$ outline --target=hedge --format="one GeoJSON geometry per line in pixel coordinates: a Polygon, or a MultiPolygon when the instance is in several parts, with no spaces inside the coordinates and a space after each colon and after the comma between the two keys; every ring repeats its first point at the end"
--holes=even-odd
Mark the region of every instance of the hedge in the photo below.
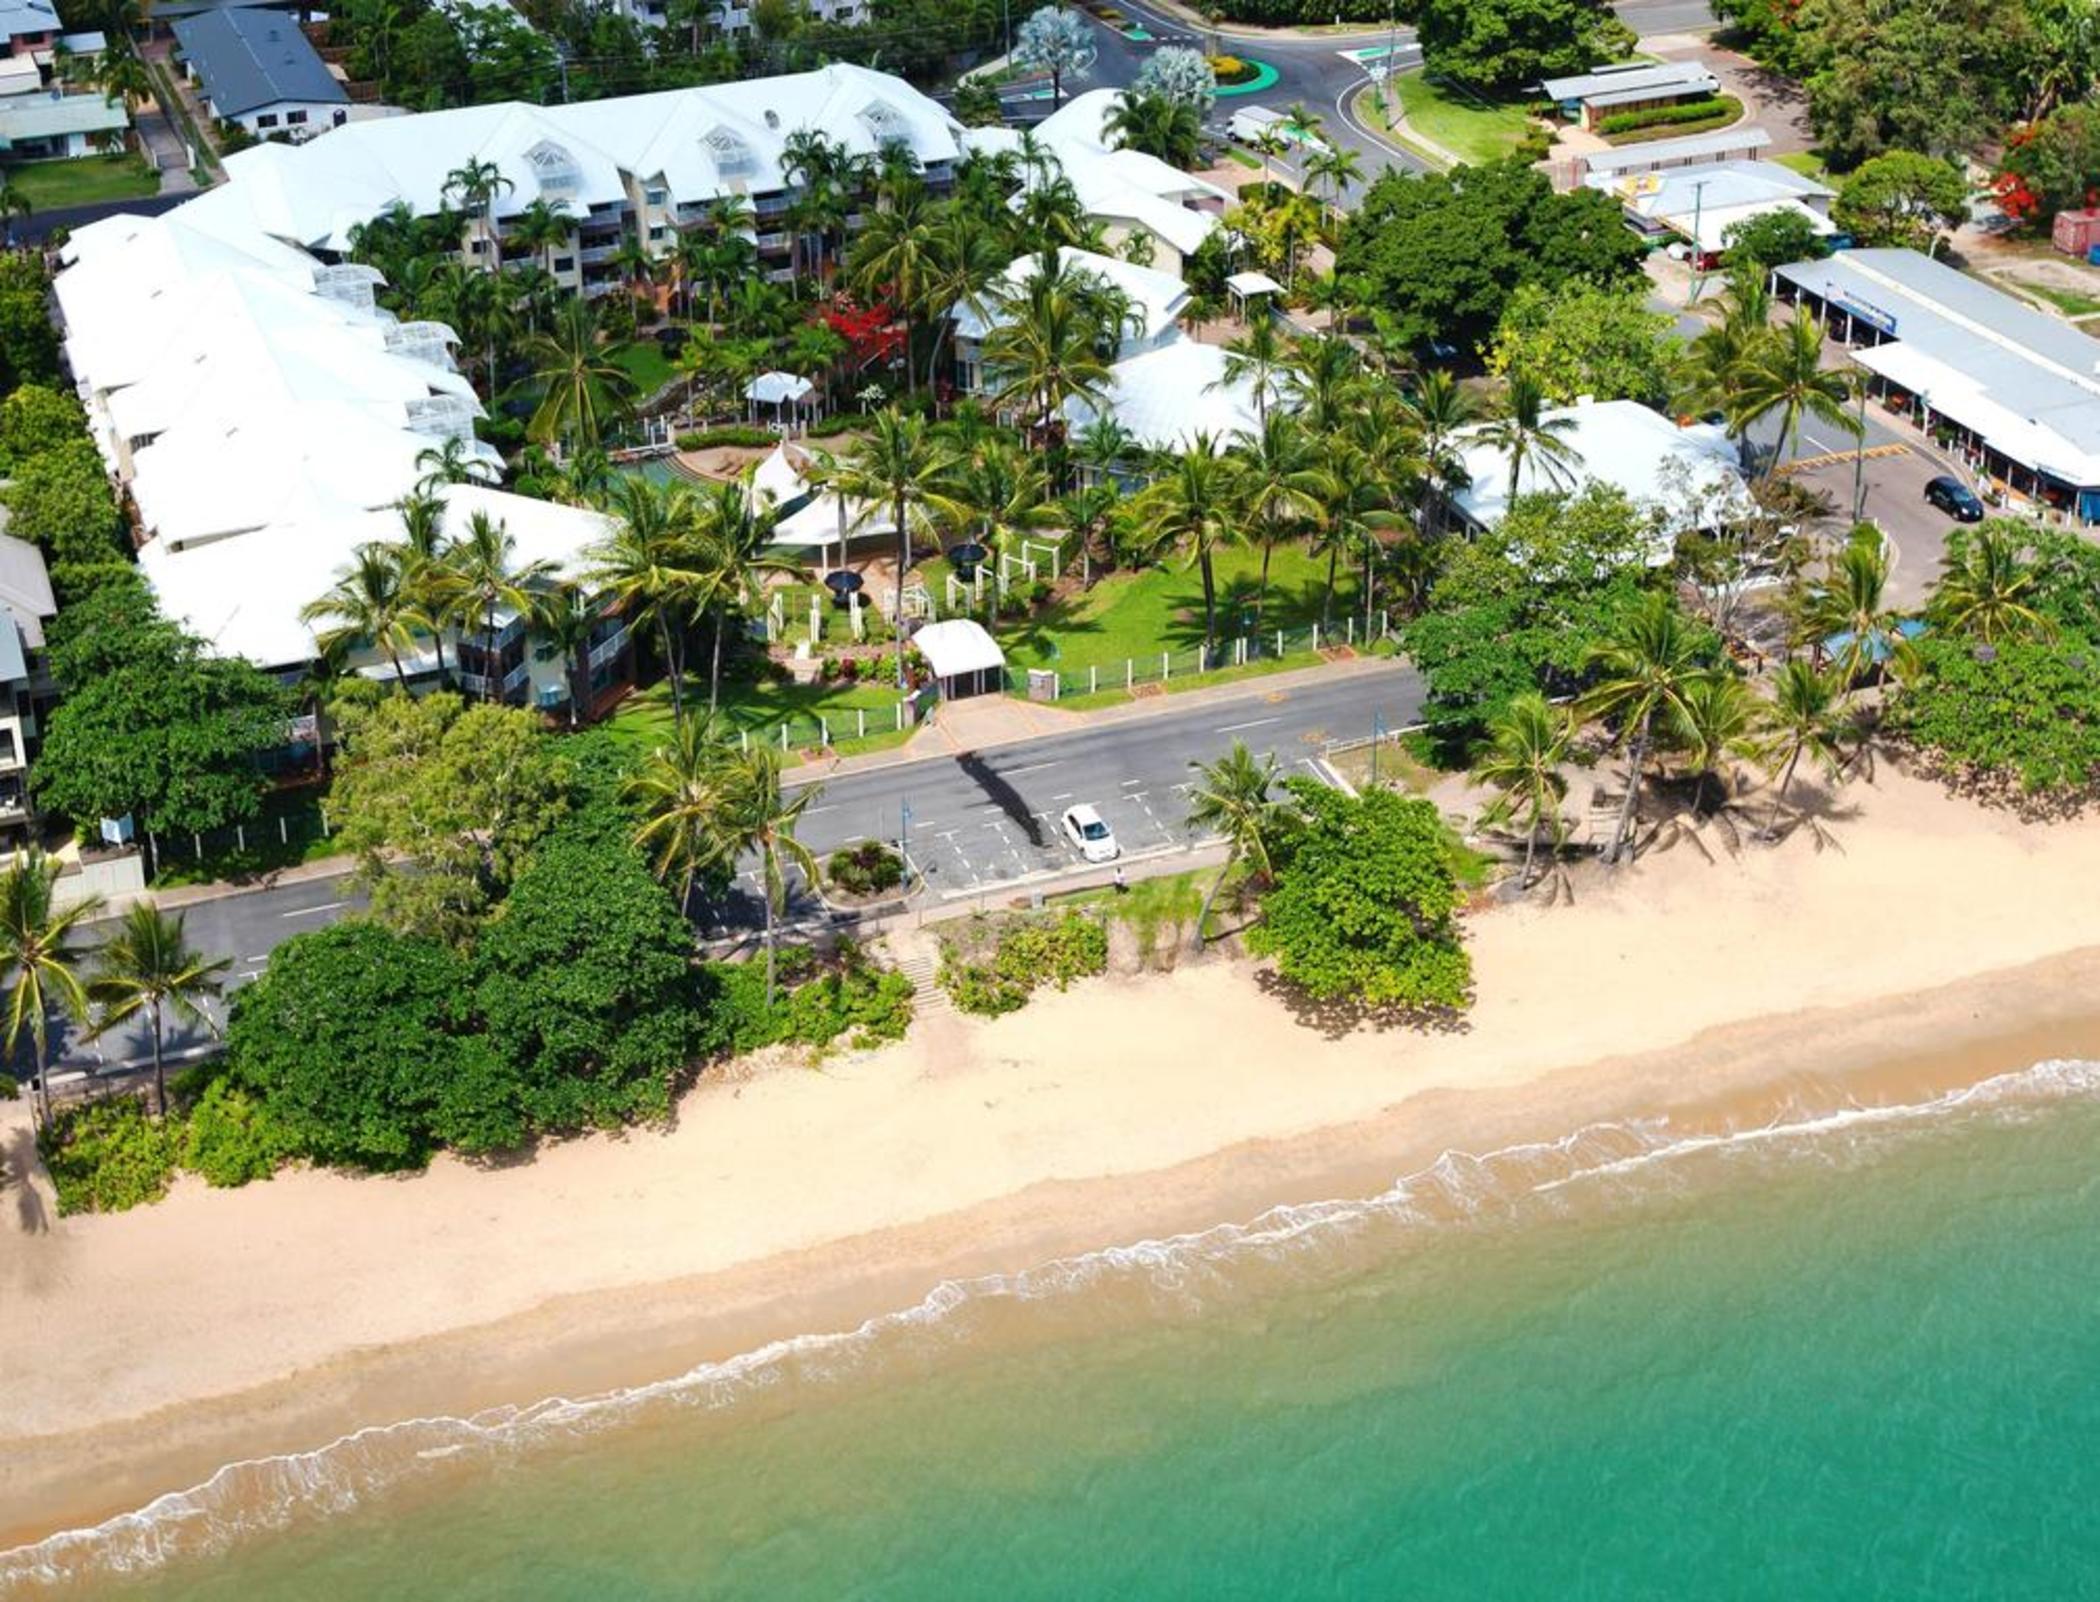
{"type": "Polygon", "coordinates": [[[1614,113],[1599,120],[1595,132],[1605,136],[1636,131],[1653,127],[1677,127],[1688,123],[1712,121],[1725,118],[1731,121],[1742,114],[1741,102],[1732,96],[1717,96],[1701,100],[1614,113]]]}
{"type": "MultiPolygon", "coordinates": [[[[1388,0],[1223,0],[1217,14],[1220,20],[1266,26],[1316,25],[1331,24],[1339,17],[1344,22],[1387,22],[1390,15],[1388,0]]],[[[1409,4],[1400,7],[1399,20],[1410,21],[1414,7],[1409,4]]]]}

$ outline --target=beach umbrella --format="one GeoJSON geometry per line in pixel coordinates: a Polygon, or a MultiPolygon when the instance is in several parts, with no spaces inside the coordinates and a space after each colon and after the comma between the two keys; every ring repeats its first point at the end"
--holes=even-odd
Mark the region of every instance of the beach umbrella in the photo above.
{"type": "Polygon", "coordinates": [[[855,571],[840,569],[826,574],[821,582],[831,593],[836,604],[844,606],[849,603],[849,598],[864,587],[863,575],[855,571]]]}

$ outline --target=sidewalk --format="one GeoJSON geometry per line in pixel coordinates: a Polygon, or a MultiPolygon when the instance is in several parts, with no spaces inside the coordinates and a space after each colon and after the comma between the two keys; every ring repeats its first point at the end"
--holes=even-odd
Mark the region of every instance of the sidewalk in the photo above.
{"type": "Polygon", "coordinates": [[[1155,718],[1224,702],[1274,697],[1304,686],[1388,670],[1396,658],[1358,656],[1181,691],[1141,697],[1119,704],[1082,711],[1065,711],[1053,703],[1028,702],[1012,696],[987,696],[943,704],[902,746],[819,762],[806,762],[785,776],[789,784],[796,784],[1004,747],[1088,729],[1155,718]]]}

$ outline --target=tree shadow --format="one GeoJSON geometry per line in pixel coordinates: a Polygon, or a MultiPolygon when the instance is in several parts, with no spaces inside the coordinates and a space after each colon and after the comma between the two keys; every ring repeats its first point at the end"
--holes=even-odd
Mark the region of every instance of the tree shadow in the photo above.
{"type": "Polygon", "coordinates": [[[51,1210],[31,1178],[39,1164],[34,1132],[24,1126],[13,1131],[0,1155],[0,1193],[13,1191],[17,1225],[23,1233],[34,1235],[48,1233],[52,1222],[51,1210]]]}
{"type": "Polygon", "coordinates": [[[1298,1024],[1319,1033],[1324,1039],[1337,1040],[1362,1031],[1386,1033],[1402,1030],[1419,1034],[1468,1034],[1472,1024],[1461,1012],[1445,1009],[1417,1009],[1370,1006],[1343,998],[1315,998],[1271,968],[1258,970],[1255,983],[1263,992],[1282,1004],[1298,1024]]]}
{"type": "Polygon", "coordinates": [[[1026,835],[1032,845],[1039,848],[1045,844],[1042,826],[1020,793],[979,752],[964,752],[955,759],[958,767],[1000,811],[1026,835]]]}
{"type": "Polygon", "coordinates": [[[1055,667],[1069,644],[1078,637],[1103,633],[1099,619],[1081,616],[1082,606],[1075,598],[1055,598],[1024,614],[1001,616],[995,610],[989,625],[1010,657],[1019,656],[1034,658],[1055,667]]]}

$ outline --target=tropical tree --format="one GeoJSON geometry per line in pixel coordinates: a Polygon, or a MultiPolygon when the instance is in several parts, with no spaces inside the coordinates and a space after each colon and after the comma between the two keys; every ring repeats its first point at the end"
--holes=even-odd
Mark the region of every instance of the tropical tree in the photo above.
{"type": "Polygon", "coordinates": [[[568,697],[567,724],[572,731],[579,725],[579,708],[589,679],[582,663],[600,616],[587,591],[579,584],[562,581],[534,595],[528,621],[532,632],[560,655],[568,697]]]}
{"type": "Polygon", "coordinates": [[[678,881],[681,911],[689,911],[695,883],[722,859],[718,818],[722,801],[717,785],[726,749],[711,719],[698,717],[675,722],[669,741],[654,748],[624,787],[625,798],[637,808],[640,821],[633,835],[635,845],[648,854],[661,881],[678,881]]]}
{"type": "Polygon", "coordinates": [[[493,274],[500,264],[500,243],[494,216],[494,204],[499,197],[512,191],[515,186],[494,161],[471,158],[445,175],[440,192],[444,201],[456,201],[470,219],[479,218],[486,245],[482,266],[485,272],[493,274]]]}
{"type": "Polygon", "coordinates": [[[536,197],[511,218],[506,230],[507,237],[533,253],[539,268],[552,278],[554,253],[569,243],[576,225],[565,213],[541,197],[536,197]]]}
{"type": "Polygon", "coordinates": [[[1550,486],[1567,488],[1581,459],[1569,441],[1576,425],[1571,416],[1548,416],[1548,401],[1543,387],[1527,373],[1511,373],[1508,378],[1502,408],[1479,429],[1479,441],[1507,457],[1509,494],[1512,499],[1526,490],[1521,475],[1526,464],[1531,463],[1550,486]]]}
{"type": "Polygon", "coordinates": [[[1797,306],[1791,318],[1751,345],[1734,379],[1729,409],[1738,431],[1775,412],[1779,419],[1778,441],[1765,470],[1768,477],[1784,457],[1798,448],[1800,425],[1808,415],[1848,435],[1859,435],[1862,426],[1844,404],[1855,393],[1847,374],[1822,366],[1823,323],[1797,306]]]}
{"type": "Polygon", "coordinates": [[[477,510],[469,517],[466,531],[447,553],[447,562],[456,576],[462,608],[469,617],[478,615],[485,701],[497,700],[502,676],[497,645],[496,613],[506,609],[522,619],[532,616],[536,591],[554,579],[555,564],[545,559],[519,564],[515,539],[502,521],[477,510]]]}
{"type": "Polygon", "coordinates": [[[414,491],[420,495],[431,495],[444,487],[481,481],[489,475],[473,453],[471,442],[457,435],[447,435],[439,443],[419,449],[414,462],[419,475],[414,491]]]}
{"type": "Polygon", "coordinates": [[[1227,343],[1220,378],[1214,383],[1221,387],[1247,384],[1253,389],[1258,417],[1265,421],[1287,373],[1291,372],[1298,357],[1282,338],[1273,317],[1257,316],[1242,334],[1227,343]]]}
{"type": "Polygon", "coordinates": [[[1930,620],[1953,633],[1973,637],[1987,644],[2049,636],[2056,630],[2053,621],[2033,604],[2042,575],[2039,566],[2024,559],[2018,537],[1996,527],[1984,527],[1970,537],[1951,542],[1928,607],[1930,620]]]}
{"type": "Polygon", "coordinates": [[[1465,473],[1458,441],[1475,416],[1471,397],[1447,369],[1437,368],[1423,374],[1418,385],[1401,398],[1405,421],[1415,441],[1422,466],[1422,500],[1419,523],[1425,535],[1435,533],[1438,496],[1463,487],[1465,473]]]}
{"type": "Polygon", "coordinates": [[[167,1097],[163,1056],[165,1017],[171,1011],[178,1020],[202,1027],[216,1037],[220,1029],[205,1004],[221,995],[221,977],[231,966],[231,958],[206,959],[186,943],[184,915],[165,915],[149,901],[135,901],[128,907],[116,930],[98,947],[86,995],[98,1006],[98,1019],[88,1038],[96,1038],[143,1012],[151,1025],[156,1114],[166,1115],[167,1097]]]}
{"type": "Polygon", "coordinates": [[[416,628],[437,626],[414,606],[400,553],[396,548],[377,542],[358,547],[349,565],[339,571],[331,590],[302,607],[300,617],[305,623],[326,625],[314,637],[321,654],[344,653],[364,643],[380,651],[394,669],[399,686],[405,690],[408,683],[401,655],[413,649],[416,628]]]}
{"type": "Polygon", "coordinates": [[[0,168],[0,231],[4,231],[5,241],[11,248],[14,242],[14,224],[17,219],[26,220],[32,213],[32,204],[26,193],[14,180],[12,173],[0,168]]]}
{"type": "Polygon", "coordinates": [[[934,209],[921,187],[906,190],[866,218],[849,257],[848,276],[856,292],[871,302],[887,302],[896,307],[905,324],[905,363],[908,387],[916,393],[919,372],[912,355],[916,335],[929,317],[938,316],[947,309],[934,303],[933,291],[942,274],[934,209]]]}
{"type": "Polygon", "coordinates": [[[1707,781],[1717,781],[1717,804],[1726,804],[1733,787],[1729,780],[1731,758],[1756,758],[1762,750],[1760,737],[1763,709],[1741,678],[1718,671],[1688,683],[1682,696],[1677,725],[1672,731],[1698,787],[1701,812],[1709,810],[1705,803],[1712,790],[1707,781]]]}
{"type": "Polygon", "coordinates": [[[1682,728],[1689,718],[1687,698],[1694,686],[1713,674],[1705,655],[1705,645],[1667,595],[1650,592],[1627,605],[1607,635],[1588,652],[1585,665],[1598,679],[1581,703],[1583,717],[1609,719],[1617,724],[1617,742],[1629,749],[1627,785],[1604,860],[1615,867],[1627,846],[1658,718],[1670,729],[1682,728]]]}
{"type": "Polygon", "coordinates": [[[1199,568],[1204,604],[1204,662],[1209,664],[1217,638],[1215,552],[1238,536],[1235,516],[1237,501],[1231,461],[1221,452],[1214,437],[1201,432],[1138,497],[1140,526],[1154,547],[1174,547],[1199,568]]]}
{"type": "Polygon", "coordinates": [[[1012,62],[1025,70],[1045,72],[1052,78],[1053,112],[1060,106],[1065,79],[1083,77],[1090,70],[1098,52],[1088,23],[1080,14],[1057,4],[1040,8],[1027,17],[1017,31],[1011,53],[1012,62]]]}
{"type": "Polygon", "coordinates": [[[1191,829],[1222,835],[1228,846],[1227,860],[1206,893],[1192,934],[1191,949],[1200,951],[1213,903],[1220,889],[1241,862],[1250,862],[1259,879],[1266,880],[1273,871],[1269,848],[1272,835],[1291,816],[1288,806],[1273,797],[1280,775],[1273,752],[1258,758],[1237,738],[1226,755],[1210,763],[1190,763],[1199,776],[1189,792],[1188,822],[1191,829]]]}
{"type": "Polygon", "coordinates": [[[1819,654],[1830,651],[1842,685],[1848,688],[1860,681],[1869,670],[1897,658],[1906,649],[1896,613],[1886,602],[1889,561],[1878,532],[1865,526],[1832,557],[1823,576],[1808,587],[1799,616],[1807,638],[1819,654]]]}
{"type": "Polygon", "coordinates": [[[1178,167],[1193,167],[1199,163],[1202,141],[1202,114],[1196,105],[1158,93],[1147,93],[1132,89],[1119,94],[1104,122],[1104,129],[1119,148],[1132,149],[1178,167]]]}
{"type": "Polygon", "coordinates": [[[769,554],[777,513],[772,507],[757,504],[743,483],[729,481],[698,493],[692,501],[695,567],[702,575],[702,609],[712,614],[713,624],[710,669],[709,712],[718,707],[724,622],[730,607],[756,609],[761,603],[762,584],[767,575],[799,576],[803,568],[795,560],[769,554]]]}
{"type": "Polygon", "coordinates": [[[1349,185],[1363,179],[1362,155],[1354,149],[1321,145],[1305,158],[1304,169],[1307,182],[1321,198],[1323,215],[1340,216],[1342,200],[1349,185]]]}
{"type": "Polygon", "coordinates": [[[527,427],[529,435],[540,442],[558,441],[575,446],[597,446],[610,426],[626,414],[637,393],[632,376],[603,349],[598,312],[592,302],[580,296],[566,300],[547,332],[530,337],[526,346],[540,398],[527,427]]]}
{"type": "Polygon", "coordinates": [[[750,852],[758,855],[764,919],[767,1006],[772,1006],[775,983],[775,925],[785,911],[788,868],[798,869],[813,886],[819,879],[815,857],[794,833],[805,813],[821,793],[821,785],[806,785],[790,795],[782,791],[780,754],[762,744],[723,753],[713,785],[716,801],[714,819],[717,859],[726,867],[750,852]]]}
{"type": "Polygon", "coordinates": [[[589,588],[623,613],[633,628],[655,627],[671,691],[674,725],[684,728],[683,673],[685,627],[708,583],[691,540],[695,521],[691,490],[686,485],[661,483],[636,475],[620,475],[611,486],[606,509],[615,516],[615,531],[589,551],[591,566],[583,580],[589,588]]]}
{"type": "Polygon", "coordinates": [[[897,683],[904,688],[906,639],[904,600],[906,575],[911,561],[913,523],[923,526],[960,517],[962,508],[947,488],[958,461],[948,446],[932,432],[926,419],[891,407],[875,415],[868,430],[850,456],[825,462],[820,470],[835,495],[867,504],[870,516],[879,508],[892,517],[897,540],[894,619],[897,642],[897,683]]]}
{"type": "Polygon", "coordinates": [[[1496,799],[1483,814],[1483,822],[1520,821],[1525,831],[1525,852],[1519,884],[1526,891],[1536,882],[1535,859],[1541,833],[1550,833],[1558,843],[1561,832],[1561,807],[1568,788],[1563,771],[1575,733],[1575,720],[1569,712],[1534,692],[1517,696],[1488,724],[1488,746],[1471,773],[1473,782],[1497,791],[1496,799]]]}
{"type": "Polygon", "coordinates": [[[446,559],[450,543],[444,531],[445,501],[418,488],[397,504],[401,532],[390,548],[402,573],[403,588],[419,624],[429,629],[434,643],[439,681],[443,684],[446,674],[444,631],[459,610],[459,587],[456,575],[446,559]]]}
{"type": "Polygon", "coordinates": [[[1273,552],[1285,539],[1307,531],[1333,493],[1332,475],[1325,464],[1321,442],[1290,413],[1270,413],[1253,437],[1237,443],[1228,452],[1232,493],[1238,511],[1261,549],[1260,576],[1253,622],[1254,633],[1261,634],[1273,552]]]}
{"type": "Polygon", "coordinates": [[[997,386],[992,398],[994,407],[1019,413],[1042,441],[1056,431],[1068,402],[1081,399],[1096,407],[1109,384],[1113,350],[1103,351],[1107,310],[1098,279],[1083,269],[1068,268],[1060,254],[1044,252],[1017,294],[1003,298],[999,321],[982,344],[983,359],[997,386]]]}
{"type": "Polygon", "coordinates": [[[76,968],[78,954],[71,946],[76,927],[99,911],[101,899],[92,895],[62,910],[55,905],[54,889],[59,867],[34,846],[0,875],[0,974],[12,982],[8,997],[4,1043],[10,1054],[19,1051],[25,1030],[31,1043],[38,1088],[36,1106],[39,1125],[49,1123],[48,1021],[54,1006],[76,1020],[86,1015],[87,992],[76,968]]]}
{"type": "Polygon", "coordinates": [[[1771,812],[1763,832],[1768,839],[1775,835],[1797,765],[1804,755],[1825,772],[1835,772],[1841,764],[1842,752],[1838,705],[1843,689],[1835,676],[1798,657],[1784,663],[1774,684],[1773,698],[1765,716],[1766,756],[1779,767],[1779,779],[1771,812]]]}

